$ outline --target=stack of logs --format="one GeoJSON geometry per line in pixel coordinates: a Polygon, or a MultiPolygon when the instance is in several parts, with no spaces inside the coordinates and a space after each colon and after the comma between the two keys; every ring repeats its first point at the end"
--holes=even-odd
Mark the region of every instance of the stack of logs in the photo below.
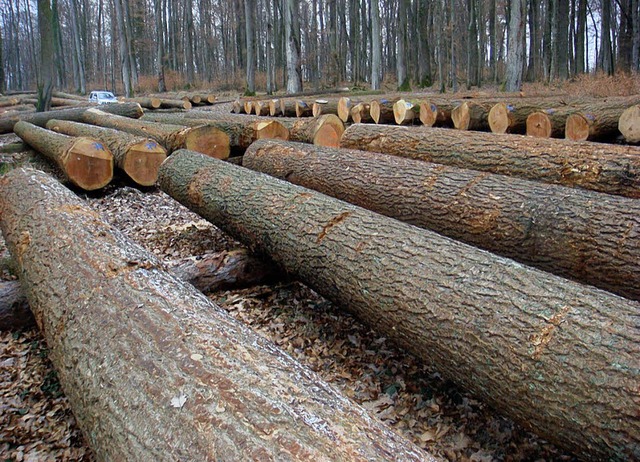
{"type": "MultiPolygon", "coordinates": [[[[639,148],[496,134],[454,132],[445,128],[394,126],[383,123],[411,124],[425,112],[436,125],[454,124],[484,130],[500,122],[500,110],[521,124],[525,104],[464,102],[454,108],[443,99],[419,104],[403,99],[352,104],[339,98],[314,105],[267,104],[279,107],[281,118],[265,118],[263,105],[253,116],[195,111],[173,114],[112,114],[84,108],[76,119],[106,128],[94,131],[97,142],[71,140],[35,125],[85,137],[91,129],[60,117],[18,122],[14,130],[39,151],[56,150],[67,175],[80,170],[78,153],[90,146],[92,167],[108,172],[107,147],[119,166],[115,129],[126,131],[133,153],[141,151],[139,136],[146,135],[172,153],[156,170],[159,186],[171,196],[325,296],[510,417],[554,443],[586,459],[640,459],[639,383],[640,379],[640,161],[639,148]],[[222,144],[243,150],[242,168],[223,161],[222,144]],[[344,109],[354,121],[376,121],[379,125],[353,124],[344,132],[344,109]],[[211,144],[219,147],[202,156],[211,144]]],[[[224,316],[211,302],[166,273],[154,258],[114,233],[61,186],[39,173],[21,169],[0,180],[0,224],[40,326],[44,327],[63,383],[80,422],[102,458],[121,459],[135,446],[141,458],[262,459],[427,460],[431,457],[372,422],[362,412],[279,351],[224,316]],[[136,413],[103,412],[114,401],[136,413]],[[69,296],[51,296],[60,287],[75,287],[69,296]],[[88,246],[69,257],[71,243],[88,246]],[[88,375],[82,364],[99,362],[88,375]]],[[[601,104],[601,111],[621,102],[615,98],[601,104]]],[[[149,156],[159,165],[160,152],[149,156]]]]}
{"type": "Polygon", "coordinates": [[[262,100],[249,99],[237,100],[233,103],[232,112],[263,116],[306,117],[316,117],[322,114],[336,114],[343,122],[409,125],[419,125],[442,127],[452,127],[462,130],[489,131],[496,133],[514,133],[546,138],[565,138],[576,141],[594,140],[601,141],[614,140],[621,135],[627,143],[640,143],[640,97],[577,98],[561,97],[530,98],[519,95],[507,95],[496,97],[475,97],[463,98],[429,94],[415,94],[403,95],[395,94],[372,98],[343,96],[311,100],[283,98],[262,100]]]}

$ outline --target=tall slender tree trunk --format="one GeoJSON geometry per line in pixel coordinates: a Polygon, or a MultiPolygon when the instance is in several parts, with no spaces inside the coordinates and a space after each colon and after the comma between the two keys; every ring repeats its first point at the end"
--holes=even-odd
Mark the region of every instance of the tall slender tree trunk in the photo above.
{"type": "Polygon", "coordinates": [[[5,71],[4,55],[3,36],[5,30],[4,28],[0,30],[0,93],[4,94],[6,90],[5,71]]]}
{"type": "Polygon", "coordinates": [[[381,36],[380,23],[379,0],[371,0],[370,12],[371,24],[372,46],[371,69],[371,89],[376,90],[380,89],[381,67],[382,56],[381,49],[381,36]]]}
{"type": "Polygon", "coordinates": [[[266,87],[267,94],[271,95],[276,90],[275,85],[275,62],[273,38],[274,31],[273,28],[273,18],[271,6],[271,2],[267,0],[265,2],[267,16],[266,33],[266,87]]]}
{"type": "Polygon", "coordinates": [[[467,39],[467,89],[469,89],[473,86],[479,86],[478,75],[478,38],[477,15],[477,4],[476,0],[468,0],[467,4],[468,8],[469,21],[467,39]]]}
{"type": "Polygon", "coordinates": [[[129,97],[133,97],[133,89],[131,75],[131,68],[129,59],[130,57],[128,50],[125,27],[125,19],[123,11],[123,6],[121,2],[123,0],[114,0],[115,12],[118,34],[118,46],[120,57],[121,70],[125,96],[129,97]]]}
{"type": "Polygon", "coordinates": [[[256,0],[244,0],[246,45],[246,95],[255,95],[256,56],[255,43],[255,16],[256,0]]]}
{"type": "Polygon", "coordinates": [[[581,74],[585,72],[585,39],[587,15],[587,0],[578,0],[577,6],[576,23],[576,33],[574,38],[575,46],[575,70],[576,74],[581,74]]]}
{"type": "Polygon", "coordinates": [[[285,0],[285,9],[284,13],[286,49],[287,77],[287,94],[298,93],[302,91],[302,79],[300,53],[300,28],[298,22],[299,5],[298,0],[285,0]]]}
{"type": "Polygon", "coordinates": [[[450,0],[450,34],[451,56],[451,77],[452,89],[454,93],[458,91],[457,70],[457,58],[456,35],[454,31],[457,26],[456,21],[456,9],[455,0],[450,0]]]}
{"type": "Polygon", "coordinates": [[[81,33],[79,25],[79,17],[77,0],[70,0],[71,14],[70,14],[73,33],[74,53],[74,68],[77,73],[76,76],[76,90],[81,94],[86,94],[85,60],[83,56],[81,37],[81,33]]]}
{"type": "Polygon", "coordinates": [[[613,75],[614,71],[613,52],[611,34],[611,5],[610,1],[604,0],[602,3],[601,15],[602,19],[602,27],[600,51],[598,58],[598,67],[609,75],[613,75]]]}
{"type": "Polygon", "coordinates": [[[397,27],[397,43],[396,66],[396,73],[398,89],[406,91],[409,90],[409,85],[407,72],[406,57],[407,9],[406,0],[399,0],[398,4],[397,27]]]}
{"type": "Polygon", "coordinates": [[[506,81],[505,90],[511,92],[520,90],[522,83],[522,77],[524,57],[524,46],[523,37],[525,33],[526,15],[526,4],[525,0],[510,0],[510,15],[508,39],[506,70],[506,81]]]}
{"type": "Polygon", "coordinates": [[[633,29],[632,52],[632,70],[636,72],[640,71],[640,0],[632,0],[632,23],[633,29]]]}
{"type": "Polygon", "coordinates": [[[165,65],[164,42],[164,29],[162,9],[163,0],[154,0],[154,7],[156,30],[156,63],[158,79],[158,91],[163,92],[167,91],[165,79],[165,70],[164,72],[165,65]]]}
{"type": "Polygon", "coordinates": [[[53,85],[54,63],[53,65],[54,53],[53,28],[53,15],[50,0],[38,0],[38,26],[41,44],[40,55],[40,71],[38,85],[38,94],[37,111],[41,112],[50,110],[53,85]]]}
{"type": "Polygon", "coordinates": [[[58,4],[58,0],[52,0],[51,5],[53,20],[53,36],[55,53],[56,79],[57,83],[60,88],[64,88],[66,85],[66,68],[62,45],[62,36],[60,24],[58,4]]]}
{"type": "Polygon", "coordinates": [[[498,83],[497,55],[497,45],[496,22],[496,0],[489,0],[489,37],[490,42],[489,59],[491,70],[491,77],[493,82],[498,83]]]}
{"type": "Polygon", "coordinates": [[[187,79],[187,84],[190,86],[194,86],[196,78],[194,45],[195,39],[193,13],[193,4],[192,0],[187,0],[184,13],[185,15],[185,30],[186,34],[185,47],[185,64],[187,79]]]}

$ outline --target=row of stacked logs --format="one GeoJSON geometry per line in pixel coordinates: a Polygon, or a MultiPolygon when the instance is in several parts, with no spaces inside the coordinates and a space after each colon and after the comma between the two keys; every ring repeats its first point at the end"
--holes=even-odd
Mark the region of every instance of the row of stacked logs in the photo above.
{"type": "Polygon", "coordinates": [[[389,97],[352,99],[348,97],[317,99],[312,101],[289,99],[249,100],[237,100],[233,103],[232,112],[263,116],[306,117],[324,114],[336,114],[343,122],[389,124],[421,124],[426,126],[453,127],[461,130],[490,131],[497,133],[514,133],[546,138],[563,136],[574,141],[597,140],[610,140],[621,134],[628,143],[640,143],[640,98],[632,97],[599,99],[595,98],[547,98],[505,97],[469,99],[447,98],[440,95],[412,95],[406,96],[390,95],[389,97]]]}

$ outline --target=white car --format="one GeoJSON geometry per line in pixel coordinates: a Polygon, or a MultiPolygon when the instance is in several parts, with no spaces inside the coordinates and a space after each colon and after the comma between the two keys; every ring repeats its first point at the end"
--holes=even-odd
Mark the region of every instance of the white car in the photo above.
{"type": "Polygon", "coordinates": [[[104,104],[117,103],[119,102],[112,92],[106,91],[92,91],[89,96],[89,101],[99,104],[104,104]]]}

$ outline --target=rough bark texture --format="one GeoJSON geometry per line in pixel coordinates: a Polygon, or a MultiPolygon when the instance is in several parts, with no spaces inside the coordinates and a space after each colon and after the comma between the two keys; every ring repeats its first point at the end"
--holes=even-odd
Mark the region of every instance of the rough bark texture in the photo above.
{"type": "Polygon", "coordinates": [[[587,283],[635,300],[640,300],[640,205],[637,200],[583,190],[573,190],[564,187],[499,175],[416,161],[375,153],[342,149],[323,148],[304,144],[264,140],[254,143],[245,154],[242,166],[274,176],[380,213],[439,233],[565,277],[587,283]]]}
{"type": "Polygon", "coordinates": [[[473,133],[436,128],[380,126],[357,124],[349,127],[342,136],[341,147],[378,152],[443,164],[576,187],[640,199],[640,159],[638,148],[582,142],[569,142],[562,140],[539,139],[525,136],[473,133]]]}
{"type": "MultiPolygon", "coordinates": [[[[83,108],[77,108],[49,111],[44,113],[26,114],[0,120],[0,134],[11,133],[16,122],[23,120],[43,128],[50,119],[69,120],[81,122],[84,113],[92,108],[83,108]]],[[[124,103],[122,104],[115,104],[103,105],[100,109],[104,112],[132,118],[138,118],[142,116],[143,112],[139,104],[135,103],[124,103]]]]}
{"type": "Polygon", "coordinates": [[[636,394],[639,377],[640,329],[637,322],[638,303],[540,271],[436,234],[292,184],[184,150],[169,158],[161,168],[159,183],[162,189],[199,214],[256,249],[271,256],[283,268],[422,359],[433,364],[440,373],[471,390],[498,409],[557,444],[590,459],[627,459],[640,457],[640,420],[637,413],[640,397],[636,394]]]}
{"type": "Polygon", "coordinates": [[[433,460],[430,456],[394,434],[270,343],[230,317],[198,291],[165,272],[159,260],[101,221],[97,214],[54,181],[38,171],[17,170],[0,178],[0,224],[9,248],[20,267],[20,277],[35,316],[50,349],[50,357],[76,417],[99,460],[322,460],[433,460]]]}
{"type": "Polygon", "coordinates": [[[395,118],[393,110],[393,106],[395,101],[391,101],[386,99],[382,99],[378,100],[374,100],[370,102],[370,113],[372,118],[376,124],[380,124],[395,123],[395,118]]]}
{"type": "Polygon", "coordinates": [[[630,143],[640,143],[640,105],[634,105],[625,110],[621,115],[619,121],[619,130],[624,136],[626,141],[630,143]]]}
{"type": "Polygon", "coordinates": [[[139,97],[137,98],[128,98],[127,101],[138,103],[141,107],[149,109],[159,109],[161,106],[161,102],[160,98],[154,97],[139,97]]]}
{"type": "Polygon", "coordinates": [[[216,128],[227,135],[229,147],[243,151],[255,140],[264,138],[289,139],[289,132],[279,119],[271,119],[266,117],[245,115],[216,114],[199,111],[195,111],[184,114],[146,114],[143,119],[195,127],[205,125],[216,128]]]}
{"type": "Polygon", "coordinates": [[[189,127],[182,125],[166,124],[128,118],[104,113],[96,109],[92,109],[85,112],[82,117],[83,121],[89,123],[130,133],[139,136],[151,137],[159,143],[170,153],[177,149],[186,148],[200,152],[206,155],[223,159],[229,155],[228,146],[225,138],[217,128],[204,125],[193,127],[189,127]]]}
{"type": "Polygon", "coordinates": [[[0,330],[17,330],[29,327],[34,324],[34,319],[30,309],[28,301],[22,290],[18,281],[0,281],[0,330]]]}
{"type": "Polygon", "coordinates": [[[15,133],[26,143],[56,164],[68,181],[84,190],[95,190],[104,187],[112,180],[114,164],[113,156],[107,147],[94,139],[83,137],[71,137],[48,130],[20,120],[14,127],[15,133]]]}
{"type": "Polygon", "coordinates": [[[464,102],[451,110],[451,117],[455,128],[459,130],[489,131],[490,130],[488,118],[492,106],[490,103],[470,102],[464,102]]]}
{"type": "Polygon", "coordinates": [[[167,158],[167,151],[153,139],[137,136],[117,130],[69,121],[63,121],[52,119],[47,124],[48,129],[71,136],[83,136],[95,139],[106,145],[113,155],[115,165],[121,169],[135,182],[143,186],[151,186],[155,183],[159,166],[167,158]]]}
{"type": "Polygon", "coordinates": [[[313,102],[312,109],[312,113],[313,117],[318,117],[322,115],[330,114],[337,115],[338,113],[338,99],[318,99],[313,102]]]}
{"type": "Polygon", "coordinates": [[[614,107],[604,104],[579,111],[568,116],[565,125],[565,138],[577,141],[612,139],[619,135],[618,124],[620,117],[626,108],[622,107],[614,107]]]}
{"type": "Polygon", "coordinates": [[[266,101],[255,101],[254,104],[254,110],[256,115],[261,116],[265,116],[270,115],[269,101],[264,100],[266,101]]]}

